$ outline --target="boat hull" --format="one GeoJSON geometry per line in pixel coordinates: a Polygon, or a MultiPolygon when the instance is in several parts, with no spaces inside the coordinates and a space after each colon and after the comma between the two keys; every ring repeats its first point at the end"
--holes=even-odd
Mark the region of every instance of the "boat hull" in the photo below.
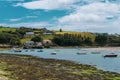
{"type": "Polygon", "coordinates": [[[119,55],[106,55],[103,57],[117,57],[119,55]]]}

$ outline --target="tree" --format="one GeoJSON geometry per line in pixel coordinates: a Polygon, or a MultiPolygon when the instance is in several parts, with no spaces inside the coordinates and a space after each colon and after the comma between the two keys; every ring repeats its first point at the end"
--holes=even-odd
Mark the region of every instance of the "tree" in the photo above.
{"type": "Polygon", "coordinates": [[[62,29],[60,27],[60,32],[62,32],[62,29]]]}
{"type": "Polygon", "coordinates": [[[91,38],[87,37],[88,38],[85,38],[84,42],[86,43],[84,44],[91,45],[93,43],[91,38]]]}
{"type": "Polygon", "coordinates": [[[82,39],[81,35],[67,34],[68,33],[61,35],[57,35],[53,38],[53,42],[61,46],[77,46],[81,45],[82,39]]]}
{"type": "Polygon", "coordinates": [[[13,38],[15,37],[11,38],[10,43],[12,45],[20,45],[20,39],[18,38],[13,38]]]}
{"type": "Polygon", "coordinates": [[[31,41],[38,42],[42,42],[43,40],[44,39],[40,36],[36,36],[32,38],[31,41]]]}
{"type": "Polygon", "coordinates": [[[95,42],[100,45],[103,46],[107,44],[108,40],[108,36],[104,34],[98,34],[95,39],[95,42]]]}

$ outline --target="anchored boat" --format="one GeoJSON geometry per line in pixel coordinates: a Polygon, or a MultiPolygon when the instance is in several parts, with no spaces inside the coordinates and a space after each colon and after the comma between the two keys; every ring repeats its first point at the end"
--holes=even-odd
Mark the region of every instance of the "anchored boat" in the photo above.
{"type": "Polygon", "coordinates": [[[117,57],[119,55],[112,53],[110,54],[104,55],[104,57],[117,57]]]}
{"type": "Polygon", "coordinates": [[[41,49],[36,52],[43,52],[43,50],[41,49]]]}
{"type": "Polygon", "coordinates": [[[56,55],[56,52],[52,52],[51,55],[56,55]]]}
{"type": "Polygon", "coordinates": [[[13,48],[12,50],[15,52],[21,52],[23,51],[19,48],[13,48]]]}
{"type": "Polygon", "coordinates": [[[91,54],[100,54],[100,52],[98,51],[94,51],[96,52],[91,52],[91,54]]]}
{"type": "Polygon", "coordinates": [[[83,52],[78,52],[75,54],[80,55],[84,55],[88,53],[83,52]]]}

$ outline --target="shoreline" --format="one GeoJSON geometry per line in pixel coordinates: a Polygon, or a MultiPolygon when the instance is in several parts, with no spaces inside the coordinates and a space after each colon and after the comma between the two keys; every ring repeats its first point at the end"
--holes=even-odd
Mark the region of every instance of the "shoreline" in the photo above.
{"type": "MultiPolygon", "coordinates": [[[[78,49],[76,48],[81,49],[94,50],[120,50],[120,47],[96,47],[90,46],[92,47],[88,46],[90,47],[85,47],[73,46],[60,46],[58,47],[45,48],[42,49],[46,49],[78,49]]],[[[12,48],[0,48],[0,50],[10,50],[12,48]]]]}
{"type": "Polygon", "coordinates": [[[119,51],[120,49],[120,47],[98,47],[96,48],[81,48],[83,49],[92,50],[96,50],[101,51],[101,50],[114,51],[119,51]]]}
{"type": "Polygon", "coordinates": [[[79,64],[74,62],[65,60],[51,59],[38,58],[38,57],[26,55],[10,54],[0,54],[0,64],[2,64],[5,69],[3,69],[6,73],[6,70],[9,74],[6,75],[7,78],[11,80],[23,80],[21,79],[28,80],[116,80],[120,79],[120,74],[118,73],[106,71],[100,70],[90,65],[83,64],[79,64]]]}

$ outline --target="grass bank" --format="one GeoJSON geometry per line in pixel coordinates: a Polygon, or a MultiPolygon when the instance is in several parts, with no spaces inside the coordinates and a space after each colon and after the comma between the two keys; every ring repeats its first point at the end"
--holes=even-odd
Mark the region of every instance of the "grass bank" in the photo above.
{"type": "Polygon", "coordinates": [[[97,69],[89,65],[78,64],[73,62],[63,60],[59,60],[47,59],[39,58],[31,56],[21,55],[0,54],[0,76],[2,76],[0,80],[120,80],[120,74],[117,73],[107,72],[100,70],[97,69]]]}

